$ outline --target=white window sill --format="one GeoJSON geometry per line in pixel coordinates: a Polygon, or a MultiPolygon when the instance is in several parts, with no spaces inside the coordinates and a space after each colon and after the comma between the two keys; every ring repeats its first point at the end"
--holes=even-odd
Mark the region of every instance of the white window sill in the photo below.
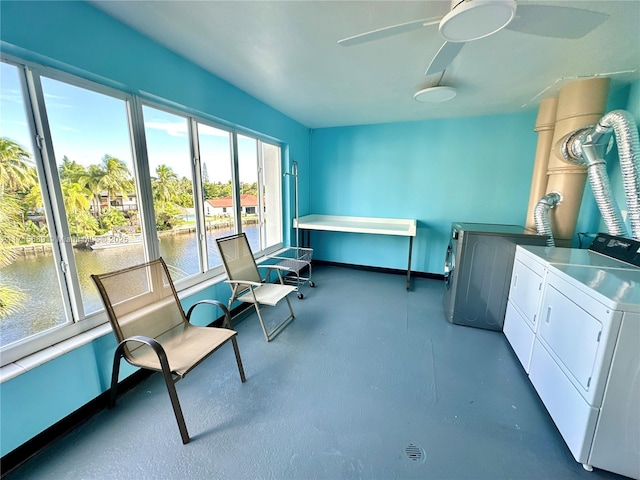
{"type": "Polygon", "coordinates": [[[0,368],[0,383],[3,383],[19,375],[35,368],[77,348],[87,344],[96,339],[112,332],[110,324],[106,323],[61,342],[15,361],[0,368]]]}

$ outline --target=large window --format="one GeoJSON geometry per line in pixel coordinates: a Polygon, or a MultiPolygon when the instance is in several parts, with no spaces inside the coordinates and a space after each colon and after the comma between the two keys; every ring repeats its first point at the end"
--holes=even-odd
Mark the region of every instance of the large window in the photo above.
{"type": "Polygon", "coordinates": [[[59,274],[53,252],[56,247],[52,239],[56,236],[49,229],[41,187],[43,183],[36,164],[32,140],[25,114],[25,101],[19,71],[16,66],[1,63],[0,68],[0,132],[0,340],[2,345],[14,343],[48,329],[63,325],[68,322],[59,285],[59,274]]]}
{"type": "Polygon", "coordinates": [[[258,139],[243,135],[238,135],[238,154],[240,195],[242,212],[250,245],[253,250],[264,250],[282,242],[282,225],[281,188],[282,178],[280,164],[281,150],[279,146],[266,143],[258,139]]]}
{"type": "Polygon", "coordinates": [[[200,272],[197,239],[195,233],[194,187],[189,136],[189,123],[187,118],[162,111],[145,105],[143,109],[145,132],[155,216],[155,226],[158,234],[160,254],[168,265],[172,266],[172,276],[174,280],[200,272]]]}
{"type": "Polygon", "coordinates": [[[239,172],[240,202],[242,216],[246,218],[246,223],[255,226],[251,229],[246,229],[247,237],[252,250],[260,249],[259,208],[258,175],[258,155],[257,139],[242,135],[238,135],[237,141],[239,172]]]}
{"type": "Polygon", "coordinates": [[[69,235],[64,236],[71,243],[81,302],[77,303],[80,318],[102,309],[102,304],[89,275],[123,268],[145,261],[140,220],[140,210],[136,188],[129,132],[127,101],[41,76],[44,101],[58,174],[57,179],[64,201],[59,207],[64,211],[69,235]]]}
{"type": "Polygon", "coordinates": [[[221,265],[221,259],[215,242],[216,238],[236,233],[234,191],[234,186],[232,170],[233,164],[232,141],[232,132],[197,122],[197,141],[203,188],[203,207],[205,222],[204,226],[206,239],[206,256],[208,268],[213,268],[221,265]]]}
{"type": "Polygon", "coordinates": [[[260,211],[262,215],[260,220],[261,230],[261,249],[267,249],[282,244],[283,222],[282,199],[281,184],[282,180],[281,165],[281,149],[279,146],[267,143],[263,141],[259,141],[260,151],[260,183],[259,183],[261,191],[259,197],[263,203],[260,211]]]}
{"type": "Polygon", "coordinates": [[[222,274],[215,238],[244,230],[256,255],[263,254],[282,246],[281,146],[257,137],[238,133],[236,129],[216,124],[212,119],[156,104],[122,92],[41,67],[3,58],[2,69],[0,124],[0,346],[2,365],[107,321],[90,275],[122,268],[162,255],[180,289],[222,274]]]}

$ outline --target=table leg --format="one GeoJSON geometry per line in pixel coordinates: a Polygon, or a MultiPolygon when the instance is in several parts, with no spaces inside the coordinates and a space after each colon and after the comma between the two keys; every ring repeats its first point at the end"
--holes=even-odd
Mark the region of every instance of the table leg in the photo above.
{"type": "Polygon", "coordinates": [[[406,289],[410,291],[410,282],[411,268],[412,252],[412,248],[413,238],[411,235],[409,238],[409,248],[408,263],[407,274],[406,289]]]}

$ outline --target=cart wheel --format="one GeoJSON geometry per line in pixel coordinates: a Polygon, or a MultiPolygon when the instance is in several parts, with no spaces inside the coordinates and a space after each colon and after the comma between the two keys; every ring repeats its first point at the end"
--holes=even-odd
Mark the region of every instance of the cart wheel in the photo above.
{"type": "Polygon", "coordinates": [[[312,281],[310,281],[309,284],[309,286],[313,288],[314,286],[315,288],[315,283],[312,281]]]}
{"type": "Polygon", "coordinates": [[[304,297],[305,296],[301,293],[298,293],[297,295],[298,299],[303,299],[304,297]]]}

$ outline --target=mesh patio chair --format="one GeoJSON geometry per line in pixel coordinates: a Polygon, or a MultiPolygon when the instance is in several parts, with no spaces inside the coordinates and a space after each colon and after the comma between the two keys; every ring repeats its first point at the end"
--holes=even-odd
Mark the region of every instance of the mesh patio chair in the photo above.
{"type": "Polygon", "coordinates": [[[236,332],[232,329],[230,313],[222,302],[205,300],[196,303],[185,314],[178,297],[165,262],[161,259],[113,272],[91,276],[99,291],[118,343],[114,356],[109,406],[114,407],[116,398],[119,370],[122,357],[134,366],[162,373],[166,384],[183,443],[188,443],[189,436],[174,384],[228,341],[232,342],[241,381],[246,380],[236,339],[236,332]],[[219,308],[224,313],[223,328],[195,326],[188,322],[195,307],[206,304],[219,308]]]}
{"type": "Polygon", "coordinates": [[[263,266],[270,271],[274,270],[278,273],[279,283],[266,283],[266,279],[262,279],[245,234],[238,234],[216,239],[219,250],[232,292],[228,305],[230,310],[235,300],[253,304],[255,308],[264,336],[267,342],[271,341],[295,316],[288,295],[292,292],[296,291],[297,287],[290,285],[285,285],[283,278],[277,265],[263,266]],[[286,299],[290,315],[282,321],[268,333],[259,305],[276,306],[282,299],[286,299]]]}

